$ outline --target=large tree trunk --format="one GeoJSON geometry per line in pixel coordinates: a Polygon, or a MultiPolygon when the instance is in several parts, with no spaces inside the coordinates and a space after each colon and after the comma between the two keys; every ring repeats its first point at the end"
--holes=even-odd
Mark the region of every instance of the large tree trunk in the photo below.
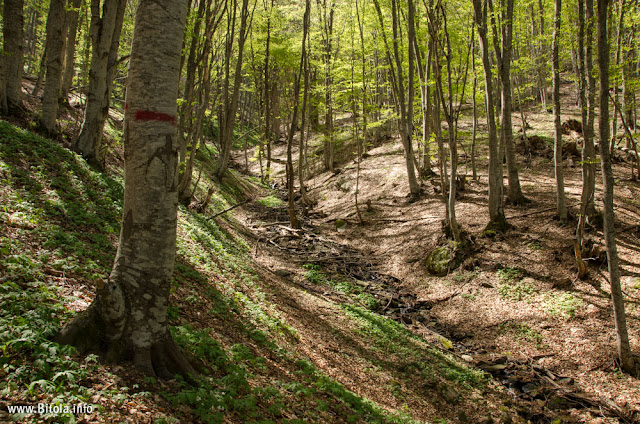
{"type": "Polygon", "coordinates": [[[495,112],[493,98],[493,81],[491,64],[489,58],[489,47],[487,37],[487,18],[486,3],[481,0],[473,0],[474,14],[474,19],[477,27],[481,50],[485,81],[485,99],[488,128],[489,154],[489,213],[490,221],[487,227],[489,229],[502,230],[506,229],[506,223],[503,206],[502,158],[499,154],[498,143],[495,120],[495,112]]]}
{"type": "Polygon", "coordinates": [[[62,49],[64,42],[64,27],[66,11],[66,0],[51,0],[46,27],[47,34],[46,45],[46,76],[42,104],[42,110],[41,123],[43,127],[48,133],[52,134],[56,132],[56,125],[58,109],[58,101],[60,97],[60,90],[62,71],[62,49]]]}
{"type": "Polygon", "coordinates": [[[91,67],[89,74],[89,88],[83,124],[79,135],[74,144],[74,150],[82,155],[86,160],[100,167],[101,163],[100,154],[104,125],[108,115],[112,83],[117,70],[117,57],[120,37],[126,5],[126,0],[108,0],[104,2],[101,16],[99,0],[91,0],[91,35],[93,46],[92,52],[91,67]]]}
{"type": "Polygon", "coordinates": [[[553,81],[553,98],[554,120],[555,131],[554,134],[554,165],[556,182],[557,200],[557,214],[558,218],[562,224],[567,223],[567,211],[564,188],[564,179],[562,153],[562,134],[560,110],[560,81],[559,58],[559,42],[561,22],[561,0],[555,0],[555,8],[554,31],[552,51],[553,81]]]}
{"type": "Polygon", "coordinates": [[[3,21],[4,26],[3,31],[4,42],[2,56],[0,60],[0,68],[2,72],[2,77],[0,87],[0,108],[3,114],[7,114],[15,108],[20,107],[22,95],[22,79],[24,48],[23,25],[23,0],[4,0],[3,21]]]}
{"type": "Polygon", "coordinates": [[[607,252],[608,265],[617,341],[617,349],[621,367],[625,371],[633,375],[636,375],[636,365],[631,352],[628,336],[624,303],[620,280],[620,273],[615,234],[614,211],[614,180],[608,143],[609,139],[609,50],[607,30],[607,22],[608,0],[598,0],[598,21],[597,38],[600,79],[600,108],[599,125],[601,166],[603,177],[603,200],[604,206],[603,210],[604,226],[603,230],[607,252]]]}
{"type": "Polygon", "coordinates": [[[98,288],[97,295],[91,306],[62,330],[59,340],[64,343],[73,343],[82,351],[107,352],[107,358],[114,361],[131,360],[137,368],[146,374],[170,379],[176,374],[189,374],[195,371],[173,341],[168,328],[167,307],[175,260],[177,212],[177,179],[178,141],[176,127],[176,100],[178,91],[180,56],[187,9],[187,1],[140,0],[136,17],[126,99],[125,126],[125,187],[122,228],[113,270],[106,285],[98,288]]]}

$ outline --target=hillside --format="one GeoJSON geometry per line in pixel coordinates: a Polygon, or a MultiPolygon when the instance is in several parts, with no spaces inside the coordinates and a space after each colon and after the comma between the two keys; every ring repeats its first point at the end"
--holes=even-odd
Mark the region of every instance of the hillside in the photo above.
{"type": "Polygon", "coordinates": [[[97,282],[107,277],[115,253],[123,184],[117,175],[108,176],[94,171],[76,155],[54,143],[2,121],[0,129],[2,227],[0,257],[1,288],[2,405],[68,404],[87,403],[94,407],[91,414],[4,415],[3,420],[31,422],[435,422],[439,420],[479,422],[484,416],[518,415],[504,392],[486,375],[446,352],[446,342],[431,344],[408,331],[403,325],[373,312],[381,302],[356,289],[350,280],[331,280],[316,264],[299,262],[306,272],[301,280],[274,264],[270,266],[255,258],[266,254],[260,240],[245,225],[246,213],[282,214],[281,202],[268,189],[234,172],[215,194],[209,210],[201,215],[183,207],[180,211],[178,254],[170,311],[173,337],[184,347],[205,362],[209,371],[195,386],[146,378],[127,366],[109,364],[94,355],[78,356],[72,348],[49,341],[62,325],[91,302],[97,282]],[[248,195],[254,199],[237,218],[229,213],[210,220],[208,216],[244,199],[248,195]]]}

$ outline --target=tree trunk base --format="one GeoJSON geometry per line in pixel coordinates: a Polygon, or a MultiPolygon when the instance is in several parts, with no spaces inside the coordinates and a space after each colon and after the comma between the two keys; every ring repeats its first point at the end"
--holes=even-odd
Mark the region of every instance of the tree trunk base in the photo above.
{"type": "Polygon", "coordinates": [[[493,220],[488,223],[482,233],[486,236],[491,236],[497,233],[505,233],[512,226],[508,224],[504,215],[500,214],[497,218],[493,220]]]}
{"type": "Polygon", "coordinates": [[[507,205],[517,206],[521,206],[532,203],[532,201],[521,193],[518,194],[514,196],[508,196],[506,200],[507,205]]]}
{"type": "Polygon", "coordinates": [[[141,372],[146,375],[167,380],[173,379],[178,375],[190,382],[204,369],[204,365],[195,357],[178,346],[174,341],[168,331],[164,337],[145,348],[135,347],[133,343],[127,340],[127,331],[119,338],[99,337],[108,333],[108,325],[98,312],[94,302],[88,309],[82,312],[69,323],[55,336],[54,341],[61,344],[68,344],[77,348],[80,354],[93,353],[100,354],[107,363],[119,363],[129,361],[141,372]]]}

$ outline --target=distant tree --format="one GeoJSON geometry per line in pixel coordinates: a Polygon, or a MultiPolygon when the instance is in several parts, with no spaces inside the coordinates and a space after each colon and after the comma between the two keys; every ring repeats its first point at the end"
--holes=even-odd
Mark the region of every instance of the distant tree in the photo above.
{"type": "Polygon", "coordinates": [[[554,165],[556,182],[557,202],[557,215],[559,220],[563,224],[567,222],[567,211],[565,195],[564,181],[562,137],[560,102],[560,80],[559,57],[559,49],[561,22],[561,0],[555,0],[555,14],[552,51],[553,93],[554,127],[554,165]]]}
{"type": "MultiPolygon", "coordinates": [[[[301,80],[304,76],[305,72],[306,50],[306,40],[309,30],[310,8],[310,0],[305,0],[305,10],[303,20],[303,33],[301,51],[301,55],[298,70],[295,76],[293,95],[293,107],[287,142],[287,152],[286,173],[288,193],[288,211],[291,228],[301,228],[295,212],[294,193],[294,188],[295,176],[293,164],[292,153],[293,140],[298,122],[298,116],[299,98],[301,87],[301,80]]],[[[301,140],[304,134],[302,130],[300,136],[301,140]]],[[[302,162],[298,162],[298,166],[302,167],[302,162]]],[[[300,183],[302,186],[303,182],[301,179],[300,183]]]]}
{"type": "Polygon", "coordinates": [[[91,0],[91,27],[90,27],[92,46],[91,67],[89,73],[89,87],[85,109],[84,119],[80,133],[73,146],[74,150],[79,153],[88,161],[100,167],[101,165],[100,151],[103,134],[104,126],[109,110],[112,84],[116,74],[120,39],[126,5],[126,0],[106,0],[102,6],[102,14],[99,0],[91,0]]]}
{"type": "Polygon", "coordinates": [[[44,90],[42,101],[42,107],[41,124],[46,131],[52,134],[56,132],[56,126],[62,74],[62,51],[65,37],[64,28],[66,9],[66,0],[51,0],[46,27],[46,43],[45,54],[46,74],[44,90]]]}
{"type": "Polygon", "coordinates": [[[72,0],[70,6],[67,16],[68,22],[68,26],[66,46],[64,71],[61,86],[62,98],[66,101],[68,98],[69,92],[73,83],[73,79],[75,68],[75,61],[76,41],[78,33],[79,13],[82,1],[83,0],[72,0]]]}
{"type": "Polygon", "coordinates": [[[126,153],[125,164],[125,187],[122,228],[113,270],[107,283],[99,287],[93,303],[62,330],[59,341],[77,346],[81,352],[96,351],[106,353],[108,359],[113,361],[132,360],[135,366],[146,374],[163,378],[196,373],[185,354],[173,341],[168,328],[167,307],[175,260],[178,193],[178,141],[176,125],[177,101],[181,51],[187,12],[187,0],[140,0],[137,10],[127,86],[124,139],[126,153]]]}
{"type": "Polygon", "coordinates": [[[506,225],[506,220],[504,215],[503,196],[503,181],[502,160],[499,156],[497,133],[495,119],[495,111],[493,97],[493,85],[492,68],[489,57],[489,48],[487,36],[487,7],[486,0],[473,0],[474,18],[480,43],[482,60],[484,70],[485,88],[485,102],[488,128],[489,148],[489,213],[490,221],[488,225],[488,229],[494,229],[503,230],[506,225]]]}
{"type": "Polygon", "coordinates": [[[335,0],[331,1],[330,6],[327,6],[327,0],[317,0],[320,13],[320,19],[322,27],[322,57],[324,68],[325,120],[323,129],[324,133],[324,139],[323,160],[325,170],[333,171],[334,154],[333,131],[334,120],[333,103],[333,80],[332,73],[334,57],[333,44],[334,17],[336,4],[335,0]]]}
{"type": "Polygon", "coordinates": [[[380,31],[383,37],[388,62],[391,74],[390,78],[394,96],[399,112],[398,124],[404,151],[410,194],[410,199],[415,200],[420,196],[420,188],[416,176],[412,137],[413,131],[413,102],[415,91],[414,79],[415,53],[414,49],[408,48],[408,73],[405,92],[405,81],[403,76],[402,57],[400,46],[402,36],[400,24],[400,13],[397,0],[391,0],[393,48],[389,46],[386,33],[387,29],[385,25],[379,0],[373,0],[380,25],[380,31]]]}
{"type": "Polygon", "coordinates": [[[603,210],[604,226],[603,230],[607,252],[608,266],[616,332],[618,357],[622,369],[635,376],[637,370],[629,343],[623,295],[620,280],[620,271],[617,250],[614,211],[614,182],[609,145],[609,50],[608,33],[607,28],[608,0],[598,0],[597,5],[597,41],[600,78],[600,91],[599,142],[601,162],[601,168],[603,176],[603,210]]]}
{"type": "Polygon", "coordinates": [[[23,22],[24,21],[23,10],[23,0],[4,0],[3,19],[3,43],[0,62],[0,72],[2,76],[0,83],[0,109],[3,114],[7,114],[13,109],[20,106],[22,93],[22,76],[24,49],[23,22]]]}
{"type": "Polygon", "coordinates": [[[508,182],[507,199],[509,204],[518,205],[524,204],[530,201],[522,193],[516,160],[512,124],[512,93],[511,76],[512,54],[514,0],[500,0],[500,7],[501,22],[500,29],[500,37],[498,37],[498,31],[493,12],[491,17],[494,39],[494,48],[497,60],[501,97],[501,125],[500,129],[501,143],[504,147],[506,159],[508,182]]]}
{"type": "Polygon", "coordinates": [[[231,75],[230,71],[232,59],[232,55],[235,38],[237,4],[237,0],[232,0],[232,5],[227,13],[228,14],[227,37],[225,49],[225,74],[224,79],[222,115],[219,120],[221,137],[220,146],[220,154],[216,166],[215,174],[218,179],[222,179],[228,168],[233,142],[233,136],[236,119],[236,113],[238,109],[239,96],[242,79],[242,62],[245,42],[247,38],[250,12],[248,0],[242,0],[242,4],[240,14],[240,24],[237,45],[238,50],[236,60],[232,86],[230,86],[231,80],[231,75]]]}

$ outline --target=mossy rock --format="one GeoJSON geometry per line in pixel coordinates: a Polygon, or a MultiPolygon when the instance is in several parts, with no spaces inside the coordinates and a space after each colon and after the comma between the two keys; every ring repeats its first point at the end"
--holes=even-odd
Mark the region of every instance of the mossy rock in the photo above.
{"type": "Polygon", "coordinates": [[[347,227],[347,223],[345,220],[341,219],[337,219],[335,222],[335,226],[337,231],[340,232],[346,231],[347,227]]]}
{"type": "Polygon", "coordinates": [[[448,243],[444,245],[436,247],[427,257],[425,263],[426,268],[429,273],[436,276],[446,276],[455,261],[455,250],[452,243],[448,243]]]}

